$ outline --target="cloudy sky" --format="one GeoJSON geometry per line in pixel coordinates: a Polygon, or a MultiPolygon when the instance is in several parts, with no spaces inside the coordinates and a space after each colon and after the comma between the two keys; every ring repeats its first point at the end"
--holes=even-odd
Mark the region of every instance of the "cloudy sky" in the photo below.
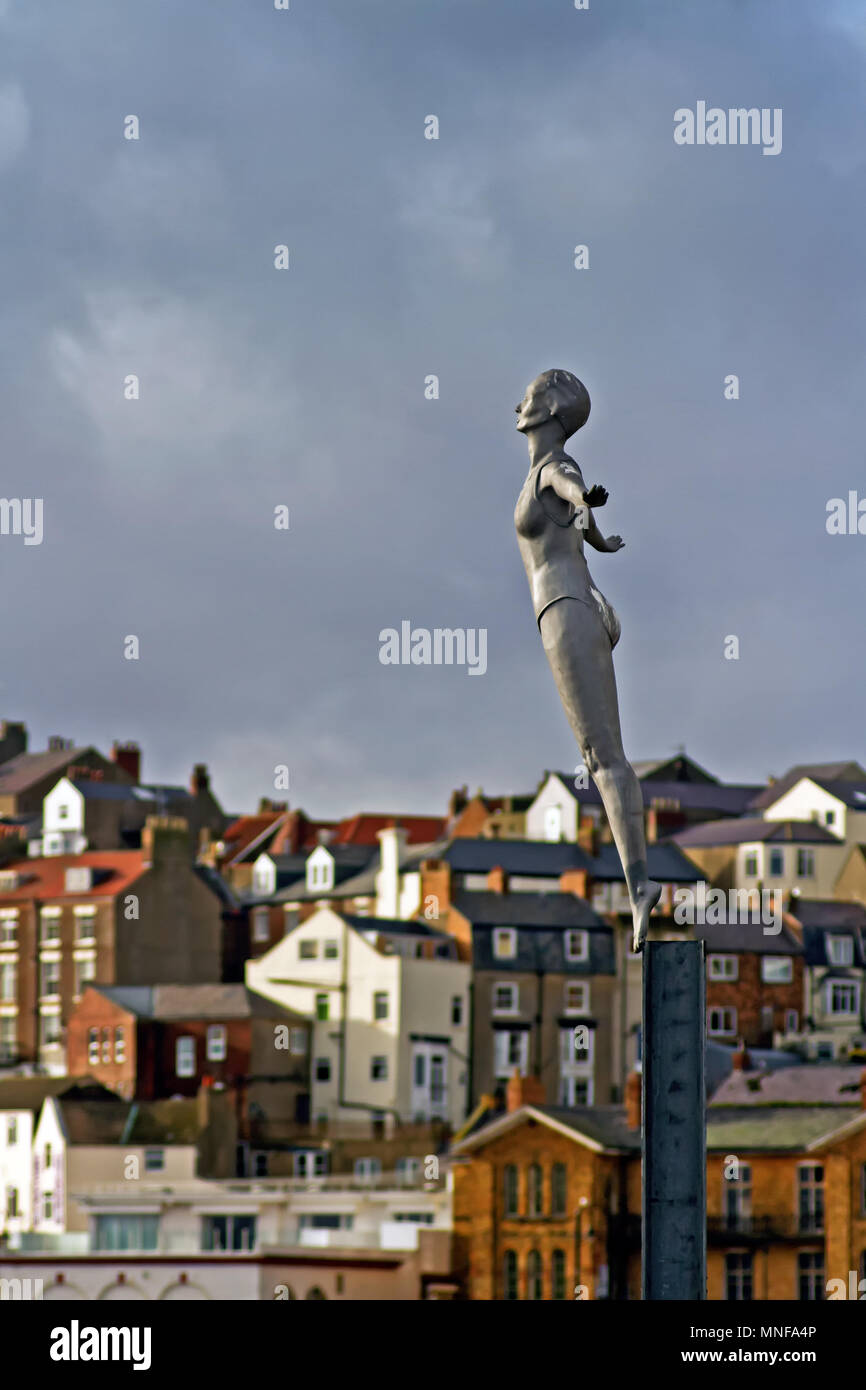
{"type": "Polygon", "coordinates": [[[442,809],[453,786],[531,790],[544,770],[578,761],[536,632],[511,520],[528,461],[512,412],[530,378],[552,365],[576,371],[593,396],[591,421],[571,444],[587,478],[611,491],[600,524],[626,538],[622,554],[594,557],[593,574],[624,622],[616,659],[627,751],[637,760],[685,748],[725,779],[758,780],[799,760],[863,756],[865,536],[827,534],[827,500],[866,488],[864,461],[864,6],[812,0],[593,0],[587,13],[565,0],[292,0],[288,13],[257,0],[0,0],[0,220],[2,224],[0,378],[4,496],[44,499],[44,543],[0,536],[0,716],[27,721],[36,748],[53,732],[107,748],[114,737],[140,741],[147,778],[185,781],[193,761],[207,761],[224,806],[237,811],[273,793],[273,767],[290,767],[290,800],[313,814],[442,809]],[[674,110],[697,105],[783,109],[783,151],[674,144],[674,110]],[[379,631],[407,619],[416,627],[486,628],[488,669],[380,664],[379,631]],[[589,246],[589,269],[574,270],[574,245],[589,246]],[[290,507],[290,530],[274,529],[274,507],[290,507]],[[123,399],[127,375],[140,377],[140,400],[123,399]],[[275,245],[289,246],[289,270],[274,269],[275,245]],[[739,376],[740,400],[725,400],[726,375],[739,376]],[[126,636],[140,638],[140,660],[124,659],[126,636]],[[140,140],[123,138],[128,114],[140,120],[140,140]],[[740,660],[724,659],[727,636],[739,637],[740,660]],[[439,118],[439,140],[424,139],[426,116],[439,118]],[[439,400],[424,399],[428,375],[439,376],[439,400]]]}

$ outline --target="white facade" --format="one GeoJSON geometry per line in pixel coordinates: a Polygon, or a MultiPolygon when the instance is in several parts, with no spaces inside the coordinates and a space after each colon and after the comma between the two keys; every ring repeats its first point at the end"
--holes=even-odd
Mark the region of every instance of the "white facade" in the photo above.
{"type": "Polygon", "coordinates": [[[794,891],[804,898],[815,899],[828,899],[833,897],[835,884],[843,867],[847,851],[845,844],[813,843],[801,844],[786,842],[757,842],[738,845],[734,875],[734,887],[738,889],[757,889],[760,884],[765,891],[777,890],[785,894],[794,891]]]}
{"type": "Polygon", "coordinates": [[[45,856],[82,852],[88,847],[85,835],[85,798],[67,777],[62,777],[43,800],[42,843],[41,853],[45,856]]]}
{"type": "Polygon", "coordinates": [[[34,1117],[30,1110],[0,1110],[0,1232],[12,1237],[32,1229],[33,1209],[32,1152],[34,1117]]]}
{"type": "Polygon", "coordinates": [[[551,772],[528,809],[526,817],[526,839],[554,842],[561,841],[576,842],[580,816],[578,803],[571,791],[557,774],[551,772]]]}
{"type": "Polygon", "coordinates": [[[369,931],[355,931],[330,907],[322,907],[257,960],[247,961],[246,982],[251,989],[313,1019],[311,1082],[311,1115],[349,1121],[378,1112],[398,1117],[405,1122],[443,1118],[457,1126],[466,1117],[469,1039],[468,1018],[470,964],[450,959],[421,959],[408,952],[421,938],[409,936],[388,953],[372,944],[378,933],[375,918],[369,918],[369,931]],[[428,1043],[444,1058],[444,1078],[425,1072],[426,1103],[423,1110],[413,1110],[412,1084],[428,1043]]]}
{"type": "Polygon", "coordinates": [[[847,807],[844,802],[805,776],[763,812],[765,820],[783,820],[816,821],[846,844],[851,845],[866,842],[866,794],[863,795],[863,811],[847,807]]]}

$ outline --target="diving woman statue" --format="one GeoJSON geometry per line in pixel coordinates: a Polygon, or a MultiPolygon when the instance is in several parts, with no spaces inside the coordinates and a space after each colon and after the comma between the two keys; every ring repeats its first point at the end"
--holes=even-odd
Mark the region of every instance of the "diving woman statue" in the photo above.
{"type": "Polygon", "coordinates": [[[661,887],[648,877],[641,787],[623,749],[612,651],[620,636],[620,621],[591,579],[584,552],[585,543],[603,553],[614,553],[625,545],[618,535],[603,537],[591,510],[607,503],[607,490],[597,485],[587,489],[578,464],[564,451],[564,443],[584,425],[590,413],[590,398],[584,385],[568,371],[550,369],[532,381],[517,409],[517,429],[527,436],[531,467],[515,509],[515,526],[542,641],[568,721],[580,748],[583,761],[599,792],[624,871],[632,911],[634,952],[643,950],[650,915],[661,895],[661,887]]]}

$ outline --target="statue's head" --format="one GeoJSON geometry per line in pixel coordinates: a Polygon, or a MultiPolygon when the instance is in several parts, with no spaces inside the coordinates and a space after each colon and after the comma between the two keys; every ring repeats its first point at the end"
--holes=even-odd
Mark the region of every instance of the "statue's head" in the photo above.
{"type": "Polygon", "coordinates": [[[562,426],[566,439],[582,427],[590,414],[590,400],[588,392],[580,380],[571,373],[562,369],[552,369],[542,373],[530,384],[516,410],[518,416],[517,429],[522,432],[527,432],[554,418],[562,426]]]}

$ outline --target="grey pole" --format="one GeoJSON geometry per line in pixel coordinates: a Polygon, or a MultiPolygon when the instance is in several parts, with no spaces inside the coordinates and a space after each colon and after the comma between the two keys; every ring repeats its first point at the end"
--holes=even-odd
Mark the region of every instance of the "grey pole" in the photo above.
{"type": "Polygon", "coordinates": [[[702,941],[650,941],[644,946],[642,1060],[642,1298],[649,1300],[702,1300],[706,1298],[706,1112],[704,1070],[705,1012],[704,950],[702,941]]]}

